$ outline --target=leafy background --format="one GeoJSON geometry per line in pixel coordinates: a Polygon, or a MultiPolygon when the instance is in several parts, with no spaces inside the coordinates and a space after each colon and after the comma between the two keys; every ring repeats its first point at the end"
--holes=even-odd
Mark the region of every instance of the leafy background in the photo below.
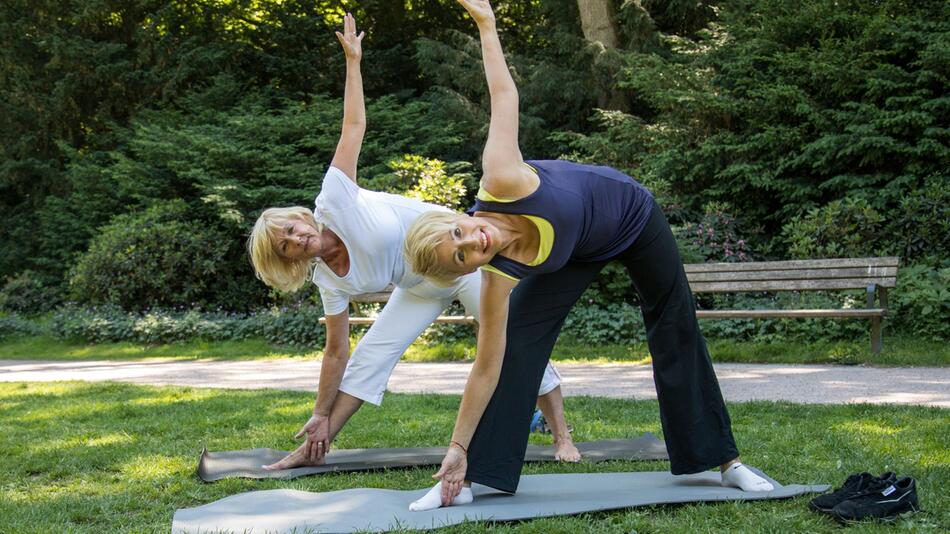
{"type": "MultiPolygon", "coordinates": [[[[0,308],[19,314],[47,312],[68,301],[141,315],[157,309],[248,314],[266,308],[316,302],[312,290],[296,296],[275,295],[254,278],[242,245],[259,211],[272,205],[311,205],[338,137],[344,64],[332,34],[350,9],[366,32],[364,72],[369,127],[360,163],[361,185],[465,207],[474,194],[489,107],[474,28],[454,1],[313,1],[13,0],[0,7],[0,237],[0,308]]],[[[576,0],[496,2],[503,43],[522,96],[521,147],[528,158],[569,158],[606,164],[626,171],[656,192],[677,231],[686,261],[727,261],[883,255],[902,256],[901,279],[892,299],[895,329],[929,337],[950,339],[950,179],[950,5],[937,1],[614,0],[619,46],[611,49],[584,39],[576,0]]],[[[569,321],[566,330],[584,341],[620,341],[624,331],[639,331],[634,296],[620,269],[607,270],[569,321]]],[[[800,296],[737,295],[699,304],[781,306],[800,296]]],[[[764,328],[723,320],[724,336],[764,328]]],[[[819,332],[831,337],[849,334],[844,323],[819,332]]],[[[853,295],[814,295],[842,306],[853,295]]]]}

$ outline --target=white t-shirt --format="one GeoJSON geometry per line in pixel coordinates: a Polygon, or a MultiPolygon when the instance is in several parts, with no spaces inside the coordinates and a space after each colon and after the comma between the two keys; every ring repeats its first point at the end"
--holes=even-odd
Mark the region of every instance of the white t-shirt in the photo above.
{"type": "Polygon", "coordinates": [[[403,244],[408,228],[421,213],[434,210],[450,211],[446,208],[397,195],[371,191],[361,188],[340,170],[331,166],[326,173],[320,194],[316,197],[314,215],[317,222],[322,223],[340,237],[348,251],[350,263],[349,272],[340,278],[322,260],[317,260],[311,280],[319,286],[325,314],[335,315],[347,310],[350,295],[381,291],[391,283],[404,288],[412,287],[422,282],[422,277],[412,272],[402,254],[403,244]]]}

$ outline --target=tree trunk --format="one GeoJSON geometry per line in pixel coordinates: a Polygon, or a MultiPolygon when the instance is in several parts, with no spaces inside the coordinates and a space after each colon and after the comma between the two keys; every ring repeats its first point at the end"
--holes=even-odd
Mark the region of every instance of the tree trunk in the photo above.
{"type": "Polygon", "coordinates": [[[589,41],[602,43],[605,48],[617,48],[619,44],[618,34],[615,21],[615,12],[612,0],[577,0],[584,37],[589,41]]]}
{"type": "Polygon", "coordinates": [[[614,77],[614,55],[606,52],[611,49],[616,49],[620,46],[616,20],[616,14],[612,0],[577,0],[583,33],[586,40],[593,43],[598,43],[603,48],[592,66],[596,78],[602,78],[601,83],[597,83],[597,99],[599,108],[627,112],[630,108],[627,96],[615,86],[614,77]]]}

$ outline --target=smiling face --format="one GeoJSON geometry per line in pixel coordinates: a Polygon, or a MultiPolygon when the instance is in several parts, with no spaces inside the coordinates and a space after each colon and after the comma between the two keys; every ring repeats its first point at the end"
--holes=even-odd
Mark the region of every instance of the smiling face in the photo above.
{"type": "Polygon", "coordinates": [[[289,221],[277,232],[274,244],[275,252],[283,259],[289,261],[309,260],[320,255],[323,250],[323,243],[321,235],[313,226],[303,221],[289,221]]]}
{"type": "Polygon", "coordinates": [[[443,238],[436,248],[436,256],[438,265],[445,270],[462,274],[473,272],[480,266],[488,264],[491,259],[499,250],[500,237],[498,228],[493,225],[491,219],[484,217],[472,217],[465,215],[459,215],[453,220],[443,238]]]}

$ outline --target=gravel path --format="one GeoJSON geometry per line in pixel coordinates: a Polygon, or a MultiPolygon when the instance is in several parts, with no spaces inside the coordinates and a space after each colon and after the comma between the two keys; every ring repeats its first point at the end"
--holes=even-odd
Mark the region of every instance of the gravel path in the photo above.
{"type": "MultiPolygon", "coordinates": [[[[874,403],[925,405],[950,408],[950,368],[880,368],[852,366],[763,364],[723,364],[715,365],[724,396],[728,402],[764,400],[817,404],[874,403]]],[[[314,391],[319,377],[319,360],[282,359],[278,360],[246,361],[72,361],[68,362],[0,360],[0,382],[81,380],[86,381],[119,381],[145,385],[175,385],[201,387],[253,389],[267,388],[314,391]]],[[[651,399],[656,398],[650,366],[626,364],[558,364],[565,394],[622,398],[651,399]]],[[[389,384],[389,391],[403,393],[461,393],[471,363],[416,363],[404,362],[397,365],[389,384]]]]}

